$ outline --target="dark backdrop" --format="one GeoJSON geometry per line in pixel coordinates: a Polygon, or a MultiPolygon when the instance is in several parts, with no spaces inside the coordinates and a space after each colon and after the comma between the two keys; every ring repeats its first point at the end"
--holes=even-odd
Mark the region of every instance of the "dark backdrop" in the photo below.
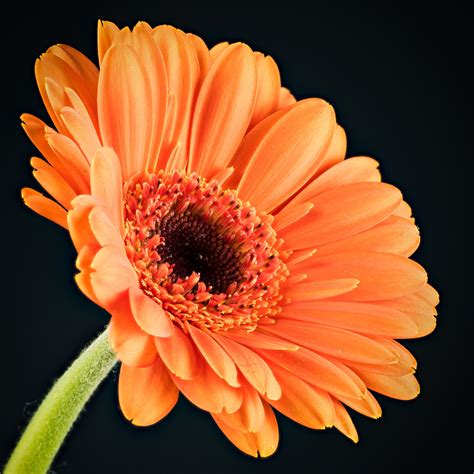
{"type": "Polygon", "coordinates": [[[464,303],[464,219],[473,217],[470,210],[466,215],[464,187],[467,165],[471,161],[472,103],[468,86],[468,63],[473,60],[469,51],[467,15],[451,2],[439,9],[429,4],[380,3],[372,5],[350,2],[275,4],[220,2],[219,6],[202,2],[120,1],[87,5],[83,2],[35,2],[34,7],[16,0],[2,26],[2,60],[1,141],[6,146],[2,153],[2,248],[1,391],[0,466],[47,389],[79,352],[106,324],[106,314],[80,294],[73,281],[75,253],[66,232],[23,207],[19,195],[21,186],[35,186],[28,160],[36,152],[20,128],[19,114],[27,111],[47,118],[35,85],[33,66],[36,57],[57,41],[73,45],[95,59],[97,18],[114,20],[121,26],[143,19],[153,24],[168,23],[201,35],[211,45],[222,40],[243,41],[255,49],[272,55],[281,67],[283,82],[299,98],[319,95],[334,104],[339,120],[349,135],[349,155],[366,154],[379,159],[385,180],[401,188],[413,209],[422,232],[422,244],[414,257],[428,269],[432,283],[440,290],[439,323],[434,335],[407,344],[419,361],[418,375],[423,389],[417,401],[400,402],[380,397],[385,415],[376,421],[354,414],[361,440],[356,446],[333,430],[312,431],[279,416],[281,441],[278,452],[269,460],[254,460],[238,452],[219,431],[209,417],[182,398],[169,417],[149,429],[135,429],[122,418],[117,403],[116,372],[98,390],[55,462],[55,473],[179,473],[194,470],[210,473],[256,472],[273,474],[295,469],[302,473],[415,472],[427,466],[434,472],[472,472],[465,426],[472,426],[471,395],[467,388],[472,369],[470,336],[472,312],[464,303]]]}

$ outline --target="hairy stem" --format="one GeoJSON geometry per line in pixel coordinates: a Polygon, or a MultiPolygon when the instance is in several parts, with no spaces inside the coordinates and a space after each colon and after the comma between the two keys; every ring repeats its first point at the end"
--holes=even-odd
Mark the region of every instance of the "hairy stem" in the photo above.
{"type": "Polygon", "coordinates": [[[56,382],[32,418],[5,467],[4,474],[41,474],[46,473],[65,438],[87,402],[101,382],[111,370],[117,361],[116,357],[110,346],[107,329],[97,337],[79,356],[62,376],[56,382]]]}

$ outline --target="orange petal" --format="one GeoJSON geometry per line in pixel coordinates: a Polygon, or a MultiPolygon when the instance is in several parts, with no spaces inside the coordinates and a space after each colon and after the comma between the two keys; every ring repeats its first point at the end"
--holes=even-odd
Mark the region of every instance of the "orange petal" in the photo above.
{"type": "Polygon", "coordinates": [[[131,309],[136,322],[143,331],[150,335],[160,337],[169,337],[174,333],[173,325],[161,306],[146,295],[140,290],[134,287],[129,289],[129,294],[131,309]]]}
{"type": "Polygon", "coordinates": [[[93,233],[95,238],[101,246],[109,245],[115,247],[118,252],[125,255],[125,250],[123,241],[118,228],[113,224],[110,213],[108,210],[102,207],[97,206],[92,208],[88,216],[89,226],[93,233]]]}
{"type": "Polygon", "coordinates": [[[125,417],[135,425],[140,426],[148,426],[159,421],[167,415],[172,409],[177,401],[179,393],[162,362],[158,359],[152,366],[143,368],[132,367],[122,364],[120,371],[118,388],[119,392],[119,401],[121,409],[125,417]]]}
{"type": "Polygon", "coordinates": [[[335,121],[334,111],[330,105],[321,99],[307,99],[286,110],[278,121],[268,130],[267,120],[271,123],[274,119],[270,116],[253,129],[244,139],[232,162],[238,172],[237,163],[247,163],[238,187],[239,196],[242,200],[251,202],[261,210],[269,212],[285,201],[302,186],[317,169],[326,150],[332,133],[335,121]]]}
{"type": "Polygon", "coordinates": [[[194,342],[206,361],[214,371],[230,385],[234,387],[239,387],[240,385],[237,379],[237,370],[234,362],[230,356],[224,351],[214,339],[203,331],[191,325],[187,325],[188,331],[194,342]]]}
{"type": "Polygon", "coordinates": [[[396,353],[399,359],[398,364],[384,365],[377,365],[365,364],[350,362],[345,363],[357,371],[371,372],[375,374],[379,374],[393,376],[401,376],[413,373],[416,369],[417,365],[416,359],[414,357],[404,346],[390,338],[375,336],[370,336],[380,344],[385,346],[396,353]]]}
{"type": "Polygon", "coordinates": [[[196,55],[198,59],[200,71],[200,82],[202,83],[210,67],[211,63],[211,58],[209,50],[206,45],[204,41],[198,36],[187,32],[187,37],[191,40],[191,44],[193,45],[196,55]]]}
{"type": "Polygon", "coordinates": [[[92,162],[91,171],[91,194],[101,201],[111,213],[112,221],[120,233],[122,233],[123,224],[122,193],[122,178],[119,160],[113,149],[109,148],[100,148],[97,153],[92,162]]]}
{"type": "Polygon", "coordinates": [[[294,351],[298,349],[298,346],[282,339],[262,332],[258,330],[258,329],[250,334],[245,334],[238,331],[233,332],[229,330],[221,335],[241,344],[255,349],[278,350],[286,351],[287,350],[294,351]]]}
{"type": "Polygon", "coordinates": [[[191,40],[182,31],[167,25],[161,25],[153,30],[153,37],[162,54],[167,76],[168,89],[170,96],[167,101],[169,107],[172,100],[175,113],[168,112],[166,129],[159,157],[151,168],[152,170],[164,169],[171,152],[177,144],[181,143],[176,169],[183,169],[187,159],[189,126],[195,98],[196,87],[200,78],[199,62],[191,40]]]}
{"type": "Polygon", "coordinates": [[[320,281],[296,283],[285,287],[284,292],[285,296],[291,299],[292,302],[315,301],[315,300],[327,298],[343,294],[351,291],[358,286],[359,280],[352,278],[342,278],[324,281],[320,280],[320,281]]]}
{"type": "Polygon", "coordinates": [[[33,189],[27,188],[22,188],[22,195],[25,205],[40,215],[67,229],[68,229],[67,216],[65,209],[52,200],[45,197],[33,189]]]}
{"type": "Polygon", "coordinates": [[[90,244],[98,244],[98,241],[90,227],[89,220],[89,215],[92,209],[98,205],[97,200],[89,195],[79,195],[71,201],[72,209],[67,215],[67,219],[70,235],[76,250],[79,251],[84,246],[90,244]]]}
{"type": "Polygon", "coordinates": [[[338,187],[316,196],[313,200],[314,207],[303,219],[288,227],[280,235],[285,241],[285,247],[293,249],[314,247],[345,238],[368,229],[390,216],[396,208],[401,200],[401,194],[397,188],[384,183],[355,183],[338,187]]]}
{"type": "Polygon", "coordinates": [[[129,366],[138,367],[147,367],[153,364],[157,360],[158,356],[156,349],[153,343],[153,338],[146,334],[139,328],[134,319],[131,310],[128,295],[124,295],[118,299],[111,312],[112,316],[109,326],[109,332],[111,345],[119,360],[129,366]]]}
{"type": "Polygon", "coordinates": [[[214,413],[220,413],[225,410],[228,413],[232,413],[238,410],[242,403],[242,388],[231,387],[228,383],[218,376],[215,373],[207,364],[203,363],[203,368],[199,375],[193,380],[183,380],[180,378],[172,375],[173,380],[181,392],[193,403],[201,409],[214,413]]]}
{"type": "Polygon", "coordinates": [[[301,322],[295,323],[295,321],[279,319],[275,325],[266,327],[266,331],[284,338],[315,351],[343,359],[366,363],[379,364],[389,364],[398,362],[395,354],[385,347],[368,338],[356,333],[338,328],[319,325],[318,324],[301,322]]]}
{"type": "Polygon", "coordinates": [[[279,101],[279,94],[281,85],[280,80],[280,76],[278,68],[274,60],[269,56],[265,56],[261,53],[254,53],[256,61],[257,71],[257,84],[255,108],[249,125],[249,129],[277,110],[279,101]]]}
{"type": "Polygon", "coordinates": [[[223,410],[219,415],[219,419],[232,429],[243,432],[250,432],[255,433],[260,431],[265,421],[265,413],[262,401],[256,390],[244,383],[242,385],[242,403],[239,409],[232,413],[227,413],[223,410]]]}
{"type": "Polygon", "coordinates": [[[383,305],[375,304],[344,302],[332,302],[292,303],[284,307],[281,316],[289,319],[337,327],[351,331],[369,334],[373,334],[398,338],[412,337],[417,334],[418,328],[408,316],[401,312],[383,305]]]}
{"type": "Polygon", "coordinates": [[[74,108],[65,106],[60,110],[60,117],[70,135],[78,145],[84,155],[90,163],[97,152],[97,150],[101,147],[101,143],[98,137],[95,129],[91,121],[85,118],[78,112],[74,108]]]}
{"type": "Polygon", "coordinates": [[[72,48],[62,45],[58,45],[52,47],[37,60],[35,64],[35,73],[38,85],[43,101],[50,116],[58,130],[62,131],[62,121],[57,115],[50,101],[46,88],[46,78],[49,77],[63,90],[69,88],[75,91],[81,99],[84,104],[93,123],[97,123],[97,90],[98,70],[88,58],[72,48]]]}
{"type": "Polygon", "coordinates": [[[209,178],[227,166],[240,143],[249,124],[254,107],[256,88],[256,68],[254,56],[250,48],[243,44],[237,43],[230,46],[223,51],[212,65],[203,83],[197,98],[191,131],[189,163],[189,170],[198,172],[202,176],[209,178]]]}
{"type": "Polygon", "coordinates": [[[253,351],[238,343],[226,338],[220,336],[216,333],[214,337],[230,356],[239,369],[247,380],[260,394],[265,395],[270,399],[275,400],[280,398],[281,394],[281,389],[271,370],[265,361],[253,351]]]}
{"type": "Polygon", "coordinates": [[[272,225],[275,231],[279,232],[290,225],[295,223],[309,213],[314,206],[312,203],[307,202],[296,205],[287,206],[281,211],[277,213],[274,220],[272,225]]]}
{"type": "Polygon", "coordinates": [[[113,22],[98,20],[98,30],[97,34],[98,38],[98,51],[99,63],[102,64],[103,59],[106,53],[112,44],[115,38],[120,30],[113,22]]]}
{"type": "Polygon", "coordinates": [[[168,86],[167,72],[163,56],[153,36],[150,28],[145,22],[139,22],[135,27],[130,35],[127,35],[127,44],[131,45],[137,53],[141,61],[148,76],[148,80],[150,87],[150,97],[149,97],[151,108],[148,118],[151,129],[148,146],[146,162],[141,164],[141,168],[153,171],[156,162],[157,162],[164,137],[167,118],[168,104],[167,105],[169,91],[168,86]]]}
{"type": "Polygon", "coordinates": [[[104,145],[112,147],[117,154],[122,165],[123,180],[128,179],[133,173],[144,170],[148,156],[148,148],[154,132],[149,117],[153,117],[152,102],[152,91],[148,76],[143,63],[134,49],[124,44],[116,44],[109,49],[105,55],[103,60],[99,82],[98,97],[98,114],[101,134],[104,145]]]}
{"type": "Polygon", "coordinates": [[[64,135],[59,134],[52,129],[46,127],[45,137],[52,150],[64,161],[74,177],[75,181],[80,185],[80,189],[83,194],[87,194],[90,188],[89,184],[90,176],[90,165],[80,149],[73,140],[64,135]]]}
{"type": "Polygon", "coordinates": [[[214,62],[219,54],[230,46],[228,42],[221,42],[212,47],[210,50],[211,61],[214,62]]]}
{"type": "Polygon", "coordinates": [[[74,190],[61,176],[56,170],[45,161],[35,157],[31,159],[31,164],[34,169],[33,175],[45,190],[61,204],[64,208],[69,209],[71,208],[71,202],[76,195],[74,190]]]}
{"type": "Polygon", "coordinates": [[[438,292],[429,284],[426,284],[419,290],[418,294],[425,299],[434,306],[438,305],[440,300],[438,292]]]}
{"type": "Polygon", "coordinates": [[[128,289],[137,285],[137,276],[126,256],[122,253],[118,251],[116,247],[110,246],[104,246],[98,251],[90,267],[95,270],[91,275],[91,281],[94,292],[105,309],[110,308],[124,292],[128,291],[128,289]]]}
{"type": "Polygon", "coordinates": [[[277,110],[283,109],[289,106],[294,104],[296,101],[295,97],[294,97],[288,89],[284,87],[281,87],[279,93],[278,103],[277,110]]]}
{"type": "Polygon", "coordinates": [[[413,254],[419,245],[420,241],[419,230],[410,220],[393,215],[377,225],[367,230],[343,239],[323,245],[318,246],[318,256],[329,254],[342,252],[349,248],[352,251],[370,251],[391,253],[408,257],[413,254]]]}
{"type": "Polygon", "coordinates": [[[405,257],[386,253],[370,252],[347,252],[319,257],[317,256],[293,268],[298,270],[308,275],[309,279],[325,279],[354,277],[360,281],[359,286],[350,292],[337,297],[338,300],[351,301],[374,301],[400,297],[418,291],[426,282],[427,276],[425,270],[417,263],[405,257]]]}
{"type": "Polygon", "coordinates": [[[174,327],[170,337],[162,338],[159,337],[155,338],[155,344],[161,358],[171,373],[183,379],[188,380],[195,379],[199,374],[202,368],[198,357],[197,350],[188,336],[184,334],[181,328],[174,327]]]}
{"type": "Polygon", "coordinates": [[[317,175],[319,175],[328,169],[334,166],[343,161],[346,155],[347,147],[347,139],[346,134],[344,130],[340,125],[336,125],[328,148],[324,156],[324,158],[320,166],[317,171],[317,175]]]}
{"type": "Polygon", "coordinates": [[[245,433],[233,429],[226,425],[224,421],[221,421],[220,415],[211,413],[216,423],[229,440],[239,449],[245,453],[255,457],[267,457],[273,454],[278,446],[279,436],[277,421],[273,412],[269,405],[264,402],[265,416],[265,421],[261,430],[257,433],[245,433]]]}
{"type": "Polygon", "coordinates": [[[332,426],[334,421],[334,407],[331,398],[327,392],[312,386],[302,380],[297,376],[278,367],[271,367],[282,387],[282,395],[280,399],[269,402],[274,408],[296,422],[312,429],[321,429],[332,426]]]}
{"type": "Polygon", "coordinates": [[[413,374],[409,374],[398,377],[379,374],[358,370],[357,373],[370,389],[389,397],[401,400],[410,400],[416,398],[420,392],[420,387],[417,380],[413,374]]]}
{"type": "Polygon", "coordinates": [[[375,419],[379,419],[382,415],[382,410],[379,404],[372,394],[368,390],[363,398],[359,400],[342,397],[339,397],[339,400],[354,410],[366,416],[375,419]]]}
{"type": "Polygon", "coordinates": [[[300,347],[297,351],[277,351],[259,350],[257,351],[264,359],[268,361],[270,366],[276,365],[292,373],[297,374],[303,380],[307,382],[331,393],[335,393],[350,397],[360,398],[363,394],[357,386],[346,374],[325,358],[309,350],[300,347]]]}
{"type": "Polygon", "coordinates": [[[318,195],[337,187],[343,185],[361,182],[369,182],[380,181],[380,175],[377,170],[378,162],[371,158],[365,157],[353,157],[340,162],[330,168],[315,179],[303,190],[293,198],[290,205],[294,205],[299,203],[310,202],[318,195]]]}
{"type": "Polygon", "coordinates": [[[394,213],[396,215],[404,218],[409,219],[412,217],[412,212],[411,208],[406,201],[402,201],[394,213]]]}
{"type": "Polygon", "coordinates": [[[356,444],[359,440],[357,431],[351,418],[347,411],[341,403],[337,400],[333,399],[334,406],[335,410],[335,416],[334,425],[339,431],[350,439],[356,444]]]}
{"type": "Polygon", "coordinates": [[[77,171],[74,167],[72,170],[68,163],[59,157],[51,147],[45,137],[45,133],[46,125],[40,119],[28,114],[23,114],[21,117],[23,128],[32,142],[51,165],[74,190],[78,194],[82,192],[87,192],[87,188],[83,186],[83,179],[78,180],[75,175],[77,171]]]}

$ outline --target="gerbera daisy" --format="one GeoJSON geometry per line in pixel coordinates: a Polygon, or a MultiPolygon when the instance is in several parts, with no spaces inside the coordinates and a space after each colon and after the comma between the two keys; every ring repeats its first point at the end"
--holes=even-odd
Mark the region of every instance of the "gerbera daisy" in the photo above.
{"type": "Polygon", "coordinates": [[[278,445],[278,429],[273,409],[315,430],[333,426],[356,442],[358,437],[346,407],[377,419],[382,411],[371,391],[406,401],[418,395],[414,358],[396,339],[418,338],[434,331],[437,297],[422,267],[409,258],[420,243],[410,208],[397,188],[381,182],[377,161],[367,157],[346,158],[346,136],[328,102],[315,98],[298,101],[281,85],[278,68],[272,58],[251,50],[247,45],[222,43],[209,49],[201,38],[166,25],[152,28],[144,22],[122,30],[110,22],[98,22],[99,69],[79,51],[64,45],[53,46],[36,62],[37,85],[55,128],[28,114],[22,116],[24,129],[45,159],[32,158],[35,177],[53,200],[31,189],[22,190],[26,205],[67,229],[78,252],[76,282],[84,294],[111,314],[109,340],[120,362],[119,399],[124,416],[139,427],[156,423],[173,408],[180,392],[201,409],[208,411],[225,435],[241,450],[255,457],[272,455],[278,445]]]}

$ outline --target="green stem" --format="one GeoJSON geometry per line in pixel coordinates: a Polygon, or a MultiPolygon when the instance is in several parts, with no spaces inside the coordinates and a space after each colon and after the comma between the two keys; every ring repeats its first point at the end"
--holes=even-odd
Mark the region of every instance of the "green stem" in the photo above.
{"type": "Polygon", "coordinates": [[[31,420],[5,467],[4,474],[42,474],[46,473],[65,438],[87,402],[103,379],[106,377],[117,361],[116,357],[110,346],[107,329],[95,339],[79,356],[62,376],[57,380],[31,420]]]}

